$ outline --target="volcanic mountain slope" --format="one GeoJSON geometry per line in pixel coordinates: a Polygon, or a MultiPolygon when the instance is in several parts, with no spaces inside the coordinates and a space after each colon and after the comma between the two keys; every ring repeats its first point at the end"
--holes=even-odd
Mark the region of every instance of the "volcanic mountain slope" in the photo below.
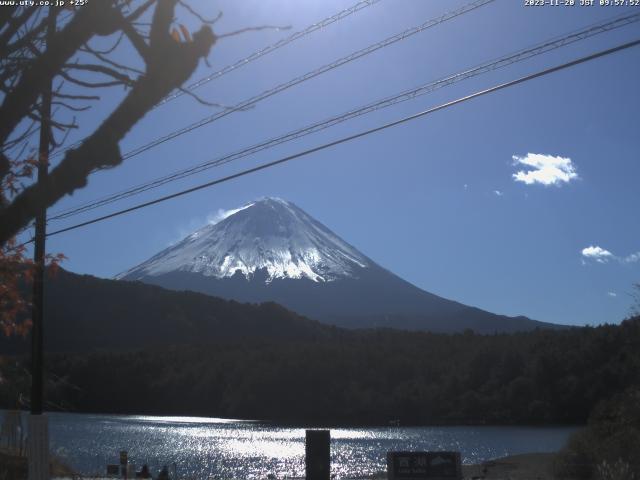
{"type": "Polygon", "coordinates": [[[540,327],[552,328],[557,326],[520,317],[510,317],[494,314],[431,294],[405,281],[377,264],[292,203],[278,198],[265,198],[243,206],[215,225],[208,225],[135,267],[117,276],[120,280],[136,280],[176,290],[189,290],[244,302],[274,301],[310,318],[345,327],[383,327],[440,332],[459,332],[469,328],[479,333],[525,331],[540,327]]]}

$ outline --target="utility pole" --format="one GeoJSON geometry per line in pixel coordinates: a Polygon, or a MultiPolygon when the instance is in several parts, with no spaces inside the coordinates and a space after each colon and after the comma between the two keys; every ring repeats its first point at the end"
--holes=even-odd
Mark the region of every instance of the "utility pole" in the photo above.
{"type": "MultiPolygon", "coordinates": [[[[40,207],[36,216],[34,257],[35,269],[33,280],[32,319],[32,335],[31,369],[32,381],[29,424],[28,451],[28,480],[46,480],[50,479],[49,462],[49,450],[48,419],[43,413],[43,392],[44,388],[43,361],[43,333],[45,254],[46,222],[46,183],[49,165],[49,152],[51,141],[51,120],[52,82],[53,78],[49,78],[41,95],[39,151],[38,166],[38,184],[40,207]]],[[[56,12],[54,7],[50,5],[47,19],[46,48],[49,48],[56,29],[56,12]]]]}

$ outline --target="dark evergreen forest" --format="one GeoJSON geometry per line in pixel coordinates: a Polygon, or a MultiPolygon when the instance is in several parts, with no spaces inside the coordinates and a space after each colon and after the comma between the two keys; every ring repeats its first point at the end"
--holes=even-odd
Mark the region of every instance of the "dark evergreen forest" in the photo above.
{"type": "MultiPolygon", "coordinates": [[[[266,420],[305,424],[384,424],[398,420],[402,424],[531,424],[584,423],[595,406],[634,385],[640,385],[640,316],[615,325],[557,330],[544,330],[515,334],[479,335],[469,332],[451,335],[387,330],[352,331],[329,327],[320,329],[322,334],[283,339],[271,338],[200,343],[196,345],[156,346],[140,350],[58,353],[47,356],[47,398],[49,409],[85,412],[197,415],[266,420]]],[[[0,402],[2,409],[28,403],[29,381],[24,357],[4,357],[1,367],[0,402]]]]}

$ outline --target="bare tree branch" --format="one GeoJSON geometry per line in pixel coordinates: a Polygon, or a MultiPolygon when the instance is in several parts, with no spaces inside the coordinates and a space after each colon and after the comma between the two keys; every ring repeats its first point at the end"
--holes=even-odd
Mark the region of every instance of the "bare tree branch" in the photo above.
{"type": "Polygon", "coordinates": [[[95,52],[99,53],[103,55],[107,55],[111,53],[119,46],[121,42],[124,37],[124,33],[120,32],[113,45],[103,50],[98,50],[91,47],[87,44],[85,44],[85,48],[90,48],[95,52]]]}
{"type": "Polygon", "coordinates": [[[114,61],[110,59],[100,52],[94,50],[89,46],[87,45],[80,50],[92,55],[99,60],[113,67],[124,71],[128,71],[133,73],[140,74],[140,75],[144,73],[142,70],[124,65],[114,61]]]}
{"type": "Polygon", "coordinates": [[[178,90],[197,101],[199,103],[205,106],[216,107],[225,110],[229,110],[246,111],[251,110],[256,106],[252,105],[249,105],[241,108],[225,105],[215,102],[211,102],[203,99],[192,91],[181,87],[178,90]]]}
{"type": "Polygon", "coordinates": [[[5,50],[10,41],[19,30],[37,10],[35,7],[30,7],[25,9],[15,17],[10,17],[7,23],[7,27],[0,36],[0,56],[5,56],[5,50]]]}
{"type": "Polygon", "coordinates": [[[150,8],[152,4],[156,2],[158,0],[146,0],[141,6],[129,15],[126,18],[127,22],[132,23],[136,20],[146,11],[150,8]]]}
{"type": "Polygon", "coordinates": [[[179,87],[191,76],[201,58],[205,58],[216,41],[216,37],[207,25],[193,35],[192,41],[181,43],[175,41],[168,32],[177,0],[158,0],[153,17],[148,58],[145,74],[138,79],[122,102],[89,138],[84,140],[79,147],[68,151],[63,159],[50,173],[45,183],[27,186],[6,208],[0,210],[0,245],[4,244],[33,219],[39,209],[53,204],[65,195],[85,186],[90,172],[96,169],[113,167],[123,162],[118,143],[141,118],[157,103],[174,89],[179,87]]]}
{"type": "Polygon", "coordinates": [[[54,97],[75,100],[99,100],[100,98],[99,96],[95,95],[87,95],[69,94],[65,94],[58,92],[54,92],[53,95],[54,97]]]}
{"type": "Polygon", "coordinates": [[[91,108],[90,106],[80,106],[80,107],[68,104],[68,103],[60,101],[52,101],[52,105],[56,105],[69,110],[76,112],[80,112],[85,111],[91,108]]]}
{"type": "Polygon", "coordinates": [[[60,76],[69,82],[76,85],[87,88],[101,88],[117,86],[128,85],[119,80],[110,81],[104,82],[100,82],[86,81],[78,79],[74,77],[67,72],[63,71],[59,72],[60,76]]]}
{"type": "Polygon", "coordinates": [[[87,71],[104,75],[111,77],[118,81],[120,83],[129,86],[133,85],[133,82],[130,77],[111,68],[103,65],[91,64],[81,64],[76,63],[72,64],[66,64],[63,66],[67,69],[74,70],[87,71]]]}
{"type": "Polygon", "coordinates": [[[134,47],[137,51],[140,56],[147,62],[149,61],[149,47],[142,36],[136,31],[132,24],[126,21],[123,16],[121,20],[121,26],[125,34],[129,39],[134,47]]]}
{"type": "Polygon", "coordinates": [[[11,167],[11,163],[7,157],[5,156],[3,152],[0,152],[0,178],[4,177],[4,174],[5,176],[7,172],[9,172],[11,167]]]}
{"type": "Polygon", "coordinates": [[[200,21],[205,24],[209,25],[213,25],[222,18],[223,14],[221,11],[215,18],[211,19],[207,19],[202,16],[185,2],[183,0],[179,0],[179,4],[200,21]]]}
{"type": "MultiPolygon", "coordinates": [[[[68,138],[69,134],[71,133],[71,129],[68,129],[64,132],[63,133],[62,138],[58,141],[53,133],[52,134],[50,138],[51,140],[51,145],[52,149],[58,148],[59,147],[65,143],[68,138]]],[[[75,117],[74,120],[75,122],[75,117]]]]}
{"type": "Polygon", "coordinates": [[[46,52],[33,60],[30,66],[26,68],[18,83],[4,99],[0,108],[0,144],[4,144],[7,138],[20,121],[27,113],[50,78],[59,72],[63,64],[84,44],[94,35],[109,35],[119,29],[119,21],[111,1],[104,0],[99,2],[90,2],[80,9],[63,30],[56,32],[46,52]]]}
{"type": "Polygon", "coordinates": [[[0,48],[0,57],[5,57],[23,48],[28,47],[35,41],[38,36],[43,33],[46,27],[46,22],[42,21],[37,27],[28,29],[27,33],[19,38],[14,42],[10,44],[8,43],[5,45],[1,39],[0,44],[3,44],[3,48],[0,48]]]}

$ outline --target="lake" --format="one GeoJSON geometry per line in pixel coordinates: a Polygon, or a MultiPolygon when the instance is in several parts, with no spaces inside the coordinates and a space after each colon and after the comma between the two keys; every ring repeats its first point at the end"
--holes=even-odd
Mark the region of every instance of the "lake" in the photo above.
{"type": "MultiPolygon", "coordinates": [[[[82,474],[105,474],[105,465],[119,463],[119,450],[128,450],[129,461],[139,467],[146,462],[154,474],[164,465],[168,465],[173,473],[174,464],[180,478],[264,478],[271,473],[279,477],[300,477],[304,475],[304,428],[284,427],[258,422],[209,418],[105,415],[50,413],[50,441],[52,452],[82,474]]],[[[463,463],[475,463],[512,454],[557,451],[577,427],[537,427],[450,426],[434,427],[331,428],[331,450],[332,472],[338,479],[371,474],[385,469],[386,452],[392,450],[461,450],[463,463]]],[[[28,420],[24,414],[23,425],[28,420]]]]}

